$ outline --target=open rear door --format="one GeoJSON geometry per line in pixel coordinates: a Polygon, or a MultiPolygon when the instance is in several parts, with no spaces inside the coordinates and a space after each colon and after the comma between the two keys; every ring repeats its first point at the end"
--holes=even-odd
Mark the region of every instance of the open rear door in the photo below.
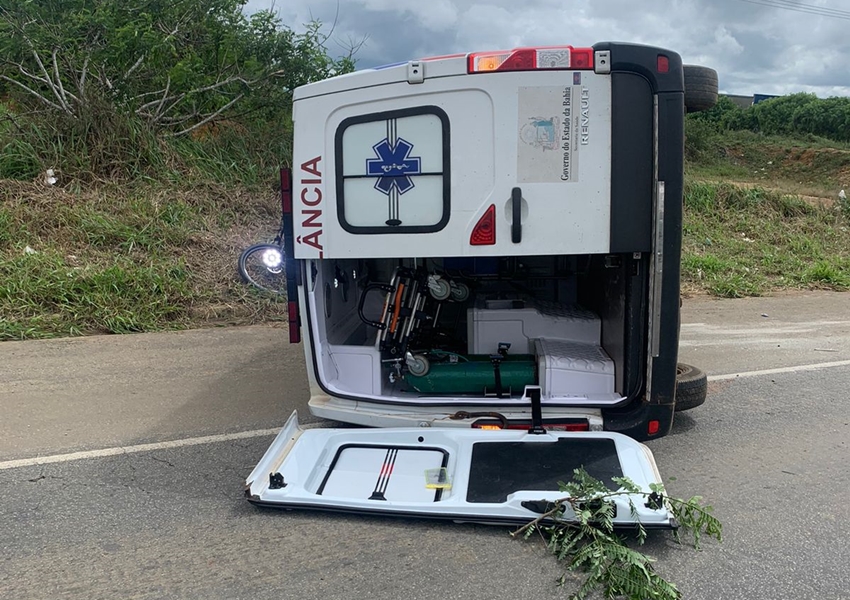
{"type": "MultiPolygon", "coordinates": [[[[593,49],[558,49],[558,68],[481,71],[474,66],[487,59],[481,55],[459,56],[423,61],[424,78],[411,79],[407,63],[379,70],[366,70],[297,88],[294,103],[294,257],[300,259],[327,258],[468,257],[595,253],[611,251],[612,188],[612,77],[606,63],[594,69],[593,49]],[[483,218],[488,225],[488,236],[472,235],[483,218]]],[[[641,160],[651,167],[651,149],[641,160]]],[[[647,113],[640,125],[651,123],[652,113],[647,113]]]]}
{"type": "MultiPolygon", "coordinates": [[[[266,506],[446,519],[495,524],[523,524],[546,512],[548,503],[565,497],[557,482],[571,479],[573,470],[582,466],[589,474],[613,486],[610,478],[626,476],[649,494],[651,483],[661,483],[650,449],[626,436],[611,432],[557,432],[501,430],[401,428],[381,429],[300,429],[295,412],[247,480],[246,495],[251,502],[266,506]]],[[[645,528],[671,528],[676,525],[666,508],[655,510],[646,507],[644,498],[634,498],[637,517],[645,528]]],[[[615,527],[632,527],[635,521],[626,496],[616,498],[615,527]]]]}

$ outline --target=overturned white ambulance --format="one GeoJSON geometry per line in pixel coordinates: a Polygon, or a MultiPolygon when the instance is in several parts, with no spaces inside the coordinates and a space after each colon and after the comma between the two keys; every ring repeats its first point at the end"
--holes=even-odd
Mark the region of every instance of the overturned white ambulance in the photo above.
{"type": "MultiPolygon", "coordinates": [[[[659,478],[650,452],[639,441],[664,436],[671,428],[676,398],[686,69],[677,54],[660,48],[603,42],[591,48],[549,47],[437,57],[352,73],[298,88],[294,104],[295,135],[293,169],[283,173],[290,339],[304,342],[313,414],[335,420],[386,429],[300,430],[293,417],[248,479],[247,498],[259,504],[519,523],[559,495],[557,483],[579,466],[602,478],[626,475],[645,489],[659,478]]],[[[687,105],[692,110],[710,107],[717,95],[716,73],[696,67],[687,105]]],[[[648,526],[671,526],[666,509],[641,508],[641,521],[648,526]]],[[[620,525],[633,521],[629,509],[618,511],[620,525]]]]}

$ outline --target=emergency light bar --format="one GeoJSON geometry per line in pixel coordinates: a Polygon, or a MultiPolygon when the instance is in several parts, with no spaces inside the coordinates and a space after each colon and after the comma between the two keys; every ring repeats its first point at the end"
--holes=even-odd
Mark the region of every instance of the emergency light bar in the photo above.
{"type": "Polygon", "coordinates": [[[559,70],[590,70],[594,68],[594,52],[592,48],[574,48],[570,46],[550,46],[552,47],[520,48],[511,50],[473,53],[468,56],[468,73],[481,73],[501,71],[559,70]]]}

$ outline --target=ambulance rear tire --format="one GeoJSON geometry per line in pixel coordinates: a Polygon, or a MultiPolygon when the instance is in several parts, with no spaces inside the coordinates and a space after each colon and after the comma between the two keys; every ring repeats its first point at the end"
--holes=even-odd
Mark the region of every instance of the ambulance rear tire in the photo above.
{"type": "Polygon", "coordinates": [[[707,377],[705,373],[696,367],[683,363],[678,363],[677,367],[676,394],[675,411],[679,412],[695,408],[705,403],[707,396],[707,377]]]}
{"type": "Polygon", "coordinates": [[[695,65],[684,65],[684,84],[685,106],[688,113],[699,112],[711,109],[718,101],[718,75],[714,69],[695,65]]]}

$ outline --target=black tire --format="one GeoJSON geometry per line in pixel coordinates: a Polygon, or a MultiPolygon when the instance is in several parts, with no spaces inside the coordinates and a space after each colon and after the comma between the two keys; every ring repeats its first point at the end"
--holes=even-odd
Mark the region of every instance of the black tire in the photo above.
{"type": "Polygon", "coordinates": [[[717,72],[710,68],[693,65],[684,65],[685,106],[688,113],[708,110],[716,104],[718,97],[718,79],[717,72]]]}
{"type": "Polygon", "coordinates": [[[281,264],[281,269],[270,269],[263,261],[263,254],[270,249],[281,252],[281,248],[273,244],[256,244],[244,250],[238,260],[238,272],[242,280],[262,290],[278,295],[286,294],[286,277],[281,264]]]}
{"type": "Polygon", "coordinates": [[[678,363],[677,368],[677,378],[675,412],[683,411],[692,409],[701,405],[706,401],[707,393],[707,377],[705,373],[696,367],[682,363],[678,363]]]}

